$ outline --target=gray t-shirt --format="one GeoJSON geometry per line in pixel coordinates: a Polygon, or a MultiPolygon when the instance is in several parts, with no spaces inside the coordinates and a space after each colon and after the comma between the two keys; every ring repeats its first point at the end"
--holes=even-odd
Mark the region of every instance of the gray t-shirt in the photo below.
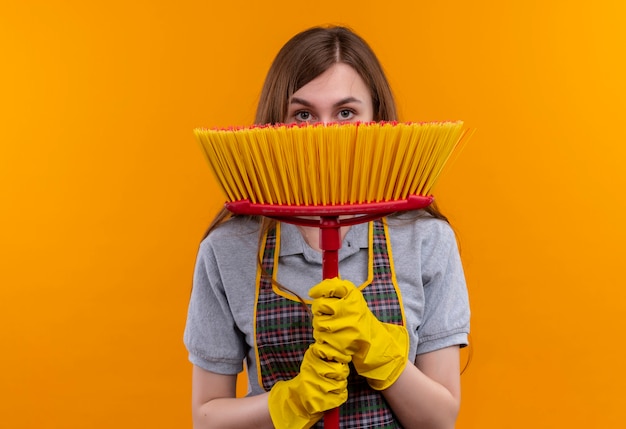
{"type": "MultiPolygon", "coordinates": [[[[254,345],[254,313],[258,257],[258,222],[244,218],[233,218],[215,230],[202,242],[198,253],[184,339],[192,363],[206,370],[222,374],[236,374],[241,371],[244,359],[247,363],[251,395],[263,393],[258,381],[254,345]]],[[[454,234],[448,223],[426,216],[416,217],[415,213],[405,213],[388,219],[390,245],[395,273],[404,307],[410,340],[409,359],[414,362],[416,355],[455,345],[466,346],[470,315],[466,284],[454,234]]],[[[278,281],[303,298],[308,298],[308,290],[322,280],[321,254],[308,246],[295,226],[282,223],[281,228],[279,261],[277,276],[278,281]]],[[[368,280],[368,224],[358,224],[351,227],[344,239],[339,254],[339,270],[341,278],[351,281],[358,286],[368,280]]]]}

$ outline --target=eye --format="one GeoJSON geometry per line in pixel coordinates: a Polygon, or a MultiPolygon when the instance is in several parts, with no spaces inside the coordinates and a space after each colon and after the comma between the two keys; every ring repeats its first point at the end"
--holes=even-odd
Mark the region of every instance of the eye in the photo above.
{"type": "Polygon", "coordinates": [[[306,111],[299,111],[295,113],[294,118],[297,120],[295,121],[299,121],[303,122],[310,121],[312,116],[310,112],[306,111]]]}
{"type": "Polygon", "coordinates": [[[338,119],[342,121],[346,121],[351,119],[353,118],[355,114],[354,111],[353,111],[349,109],[343,109],[339,111],[338,115],[338,119]]]}

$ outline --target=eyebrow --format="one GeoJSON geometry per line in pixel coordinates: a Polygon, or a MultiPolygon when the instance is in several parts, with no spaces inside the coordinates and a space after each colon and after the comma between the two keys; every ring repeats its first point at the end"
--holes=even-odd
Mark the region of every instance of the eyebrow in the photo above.
{"type": "MultiPolygon", "coordinates": [[[[345,98],[340,100],[333,104],[333,107],[338,107],[345,104],[352,103],[362,103],[362,101],[354,97],[347,97],[345,98]]],[[[306,100],[296,97],[294,97],[290,100],[290,104],[300,104],[307,107],[312,107],[313,105],[309,102],[306,100]]]]}

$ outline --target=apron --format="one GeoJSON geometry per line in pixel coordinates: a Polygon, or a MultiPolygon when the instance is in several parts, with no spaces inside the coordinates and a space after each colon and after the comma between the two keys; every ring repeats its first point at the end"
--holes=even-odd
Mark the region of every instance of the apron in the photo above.
{"type": "MultiPolygon", "coordinates": [[[[305,352],[314,339],[312,333],[311,316],[300,301],[290,299],[275,292],[269,277],[276,278],[279,250],[280,224],[275,229],[268,232],[262,252],[261,266],[269,276],[262,276],[259,268],[255,316],[255,335],[258,372],[260,385],[268,392],[277,381],[293,379],[297,374],[305,352]]],[[[388,235],[385,221],[378,220],[369,223],[369,262],[371,271],[367,281],[359,287],[372,313],[382,322],[403,325],[404,317],[402,304],[390,257],[391,251],[388,245],[388,235]]],[[[340,408],[340,429],[401,428],[382,394],[370,388],[365,378],[358,374],[352,365],[348,383],[348,399],[340,408]]],[[[323,418],[313,427],[323,429],[323,418]]]]}

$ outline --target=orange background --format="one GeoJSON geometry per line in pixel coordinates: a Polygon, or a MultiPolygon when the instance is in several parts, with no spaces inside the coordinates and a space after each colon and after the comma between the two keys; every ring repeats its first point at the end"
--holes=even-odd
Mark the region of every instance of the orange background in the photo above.
{"type": "Polygon", "coordinates": [[[0,198],[0,428],[157,428],[190,427],[190,366],[181,340],[198,240],[222,200],[192,133],[193,127],[250,124],[264,75],[278,48],[296,32],[319,23],[349,24],[370,42],[386,68],[404,120],[462,119],[478,132],[447,172],[434,193],[459,234],[472,302],[473,361],[463,377],[463,402],[458,428],[620,427],[626,402],[622,335],[626,330],[623,261],[626,230],[624,201],[626,146],[624,114],[626,110],[626,3],[622,0],[572,1],[308,2],[201,2],[56,1],[7,2],[0,15],[0,198]]]}

